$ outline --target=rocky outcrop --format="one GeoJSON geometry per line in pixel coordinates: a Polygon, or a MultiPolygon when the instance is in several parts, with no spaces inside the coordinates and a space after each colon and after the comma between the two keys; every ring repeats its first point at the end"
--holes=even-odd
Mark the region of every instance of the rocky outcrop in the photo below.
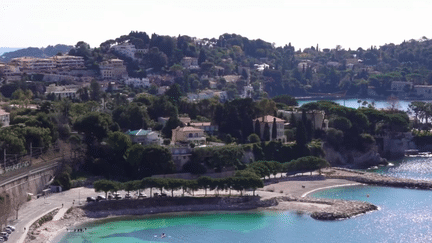
{"type": "Polygon", "coordinates": [[[376,148],[373,148],[365,152],[357,151],[359,150],[352,150],[340,149],[340,151],[336,151],[332,146],[327,143],[323,143],[323,149],[325,153],[325,159],[333,166],[341,166],[355,168],[366,168],[382,164],[386,165],[388,163],[387,160],[381,157],[376,148]]]}
{"type": "Polygon", "coordinates": [[[378,210],[378,207],[372,204],[366,202],[358,201],[351,201],[336,199],[324,199],[320,198],[300,197],[287,196],[277,198],[278,201],[298,202],[303,203],[322,204],[327,206],[321,208],[311,213],[311,217],[318,220],[337,220],[350,218],[358,215],[373,211],[378,210]]]}

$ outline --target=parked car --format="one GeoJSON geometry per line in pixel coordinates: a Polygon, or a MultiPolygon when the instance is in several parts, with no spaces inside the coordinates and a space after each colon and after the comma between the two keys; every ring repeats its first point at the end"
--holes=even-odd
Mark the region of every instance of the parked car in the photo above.
{"type": "Polygon", "coordinates": [[[12,230],[8,228],[4,228],[3,231],[9,234],[13,233],[12,232],[12,230]]]}
{"type": "Polygon", "coordinates": [[[106,200],[105,196],[101,195],[98,195],[96,199],[97,201],[106,200]]]}
{"type": "Polygon", "coordinates": [[[116,194],[118,195],[115,195],[115,199],[118,200],[122,199],[122,196],[120,194],[116,194]]]}
{"type": "Polygon", "coordinates": [[[9,236],[7,232],[2,232],[1,231],[0,236],[4,238],[6,242],[8,240],[8,236],[9,236]]]}
{"type": "Polygon", "coordinates": [[[7,225],[6,228],[8,228],[12,230],[13,231],[15,231],[15,227],[10,225],[7,225]]]}
{"type": "Polygon", "coordinates": [[[132,197],[128,192],[125,196],[125,199],[131,199],[132,197]]]}
{"type": "Polygon", "coordinates": [[[138,196],[138,198],[145,198],[148,196],[144,193],[139,193],[138,196]]]}
{"type": "Polygon", "coordinates": [[[0,237],[0,242],[4,242],[6,240],[2,237],[0,237]]]}
{"type": "Polygon", "coordinates": [[[94,202],[97,200],[93,197],[87,197],[87,202],[94,202]]]}

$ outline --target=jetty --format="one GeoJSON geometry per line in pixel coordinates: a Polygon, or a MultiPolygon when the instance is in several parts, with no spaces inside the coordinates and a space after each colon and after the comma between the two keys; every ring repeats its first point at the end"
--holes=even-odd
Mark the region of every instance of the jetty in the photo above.
{"type": "Polygon", "coordinates": [[[359,171],[343,168],[334,167],[322,171],[326,178],[343,179],[357,182],[370,185],[383,186],[401,188],[421,189],[428,190],[432,190],[432,181],[422,180],[418,180],[402,178],[398,178],[379,174],[375,173],[359,171]]]}

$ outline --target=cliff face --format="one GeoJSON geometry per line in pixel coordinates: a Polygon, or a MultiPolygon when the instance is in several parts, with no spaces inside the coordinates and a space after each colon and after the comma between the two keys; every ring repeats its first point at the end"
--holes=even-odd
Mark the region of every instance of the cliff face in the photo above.
{"type": "Polygon", "coordinates": [[[376,140],[379,144],[379,150],[380,154],[381,154],[387,158],[399,158],[404,156],[406,150],[413,149],[418,149],[413,140],[413,136],[411,132],[404,133],[390,133],[376,140]]]}
{"type": "Polygon", "coordinates": [[[355,168],[366,168],[377,165],[382,164],[386,164],[388,163],[386,159],[382,158],[378,152],[376,146],[368,151],[363,152],[356,150],[351,150],[341,149],[340,151],[336,151],[332,146],[324,142],[322,146],[325,153],[325,159],[333,166],[341,166],[355,168]]]}

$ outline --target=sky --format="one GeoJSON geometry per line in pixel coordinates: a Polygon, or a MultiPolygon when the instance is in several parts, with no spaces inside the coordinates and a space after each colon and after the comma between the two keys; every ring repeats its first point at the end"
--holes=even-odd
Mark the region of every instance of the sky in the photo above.
{"type": "Polygon", "coordinates": [[[429,17],[432,7],[432,1],[427,0],[291,0],[179,0],[5,0],[0,0],[0,47],[44,47],[57,44],[75,45],[79,41],[84,41],[97,48],[105,40],[114,39],[131,31],[143,31],[150,35],[153,33],[172,36],[185,35],[200,38],[216,38],[225,33],[235,33],[251,39],[261,39],[281,47],[290,42],[297,49],[319,45],[320,48],[334,48],[338,45],[345,49],[369,48],[390,43],[399,44],[405,40],[420,39],[424,36],[431,38],[432,22],[429,17]]]}

